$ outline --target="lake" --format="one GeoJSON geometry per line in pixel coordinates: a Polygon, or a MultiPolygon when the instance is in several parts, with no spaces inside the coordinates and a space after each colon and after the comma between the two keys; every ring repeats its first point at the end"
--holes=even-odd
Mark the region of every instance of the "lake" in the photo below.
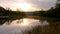
{"type": "Polygon", "coordinates": [[[33,16],[26,16],[26,17],[18,19],[12,20],[0,20],[5,22],[1,25],[0,26],[0,34],[59,34],[60,32],[60,20],[55,18],[45,17],[33,16]]]}
{"type": "Polygon", "coordinates": [[[41,20],[33,18],[21,18],[23,19],[18,19],[11,21],[12,20],[7,21],[2,25],[0,25],[0,34],[22,34],[27,31],[34,30],[32,29],[38,26],[40,26],[41,27],[50,25],[48,21],[44,20],[41,20]]]}

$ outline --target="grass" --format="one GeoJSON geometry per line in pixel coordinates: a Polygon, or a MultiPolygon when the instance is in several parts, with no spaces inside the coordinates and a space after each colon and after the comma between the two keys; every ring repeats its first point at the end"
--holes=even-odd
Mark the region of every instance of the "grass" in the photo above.
{"type": "Polygon", "coordinates": [[[24,32],[24,34],[60,34],[60,22],[56,22],[53,24],[49,24],[51,25],[41,27],[41,26],[36,27],[29,31],[24,32]]]}

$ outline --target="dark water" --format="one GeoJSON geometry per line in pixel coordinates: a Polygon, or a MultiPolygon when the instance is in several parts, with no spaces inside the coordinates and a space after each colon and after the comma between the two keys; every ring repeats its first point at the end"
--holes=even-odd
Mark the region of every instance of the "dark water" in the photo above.
{"type": "Polygon", "coordinates": [[[47,25],[48,27],[49,23],[45,20],[42,20],[30,18],[22,18],[24,19],[19,19],[11,21],[12,20],[7,21],[2,25],[0,27],[0,34],[21,34],[26,31],[32,30],[34,27],[40,26],[43,27],[41,26],[46,26],[47,25]]]}
{"type": "Polygon", "coordinates": [[[60,23],[59,19],[52,18],[44,17],[32,16],[27,16],[27,17],[19,19],[13,20],[11,20],[5,21],[6,22],[2,25],[0,25],[0,34],[34,34],[32,33],[37,34],[52,34],[56,33],[56,34],[60,33],[60,29],[59,26],[60,28],[60,23]]]}

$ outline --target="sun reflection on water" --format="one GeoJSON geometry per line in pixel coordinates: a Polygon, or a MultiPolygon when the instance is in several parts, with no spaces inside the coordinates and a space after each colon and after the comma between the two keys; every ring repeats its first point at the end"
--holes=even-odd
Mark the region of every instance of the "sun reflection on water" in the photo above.
{"type": "Polygon", "coordinates": [[[32,26],[37,25],[43,26],[48,25],[50,24],[46,21],[42,21],[33,19],[29,18],[31,19],[27,18],[22,18],[24,19],[16,20],[12,21],[9,25],[8,23],[10,22],[6,22],[6,23],[2,25],[7,26],[5,25],[10,26],[27,26],[34,25],[32,26]]]}
{"type": "Polygon", "coordinates": [[[26,26],[29,24],[28,21],[28,19],[24,18],[26,19],[22,19],[22,21],[21,25],[26,26]]]}
{"type": "Polygon", "coordinates": [[[29,18],[22,18],[24,19],[16,20],[12,21],[11,23],[7,25],[6,23],[9,23],[7,22],[2,26],[0,26],[0,33],[7,34],[15,34],[18,33],[16,34],[20,33],[21,34],[26,31],[29,31],[38,26],[42,26],[41,27],[46,25],[50,25],[49,24],[47,21],[43,21],[43,22],[40,20],[33,19],[29,18]]]}

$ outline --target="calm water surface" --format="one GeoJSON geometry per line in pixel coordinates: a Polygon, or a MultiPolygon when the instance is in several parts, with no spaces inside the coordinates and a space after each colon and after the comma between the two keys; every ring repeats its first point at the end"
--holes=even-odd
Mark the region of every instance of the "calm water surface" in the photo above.
{"type": "Polygon", "coordinates": [[[41,26],[42,27],[46,25],[50,25],[49,24],[46,20],[40,20],[28,18],[24,18],[19,20],[18,19],[13,21],[8,21],[4,23],[4,24],[0,26],[0,34],[21,34],[26,31],[32,30],[34,27],[41,26]]]}

